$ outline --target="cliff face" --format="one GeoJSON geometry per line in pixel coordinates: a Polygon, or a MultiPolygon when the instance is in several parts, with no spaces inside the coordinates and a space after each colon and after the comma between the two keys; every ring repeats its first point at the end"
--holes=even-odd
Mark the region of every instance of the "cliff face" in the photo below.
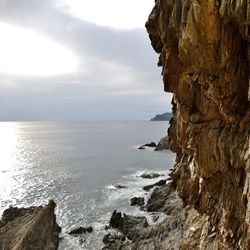
{"type": "Polygon", "coordinates": [[[32,250],[36,249],[41,250],[54,250],[58,248],[59,238],[58,236],[61,229],[56,222],[56,217],[54,213],[55,203],[51,200],[47,206],[41,207],[20,208],[12,207],[4,211],[2,218],[0,222],[0,249],[9,250],[32,250]]]}
{"type": "Polygon", "coordinates": [[[249,77],[250,57],[250,0],[156,0],[155,5],[146,24],[153,48],[159,55],[159,66],[162,66],[162,73],[165,91],[173,93],[173,110],[174,116],[171,121],[171,126],[169,130],[170,144],[171,149],[177,154],[175,169],[171,174],[172,178],[172,185],[183,200],[185,219],[184,232],[180,245],[180,249],[250,249],[250,81],[249,77]]]}

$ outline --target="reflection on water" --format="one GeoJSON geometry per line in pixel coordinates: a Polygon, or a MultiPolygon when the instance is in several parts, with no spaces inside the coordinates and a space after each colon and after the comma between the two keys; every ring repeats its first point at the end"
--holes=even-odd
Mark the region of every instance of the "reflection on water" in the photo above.
{"type": "MultiPolygon", "coordinates": [[[[167,123],[135,122],[105,122],[93,123],[89,122],[61,123],[39,122],[20,122],[16,123],[0,123],[0,214],[9,206],[28,206],[46,204],[49,199],[54,199],[57,204],[56,214],[58,223],[63,229],[63,235],[72,227],[94,225],[94,232],[85,239],[84,249],[100,249],[103,230],[114,208],[120,210],[129,205],[129,197],[135,194],[136,190],[141,190],[141,183],[137,183],[137,179],[133,177],[134,173],[141,171],[145,172],[164,171],[172,166],[175,157],[169,152],[156,152],[148,150],[140,151],[136,149],[135,145],[141,145],[146,142],[157,141],[166,133],[167,123]],[[114,184],[125,184],[128,188],[120,192],[112,193],[107,187],[114,184]]],[[[75,245],[71,248],[73,238],[67,238],[60,243],[60,249],[78,249],[75,245]]]]}
{"type": "Polygon", "coordinates": [[[16,149],[18,141],[18,127],[17,123],[11,123],[8,122],[4,123],[0,123],[0,150],[1,154],[0,159],[0,166],[1,172],[6,172],[12,170],[15,163],[15,157],[16,149]]]}
{"type": "MultiPolygon", "coordinates": [[[[21,175],[17,175],[18,167],[17,160],[18,154],[17,155],[18,139],[19,141],[18,134],[18,124],[16,123],[5,122],[0,124],[0,181],[0,199],[3,203],[0,208],[1,209],[9,203],[16,203],[12,199],[11,193],[19,184],[21,188],[22,179],[21,175]]],[[[20,193],[23,190],[19,189],[20,193]]],[[[21,195],[21,193],[18,194],[21,195]]]]}

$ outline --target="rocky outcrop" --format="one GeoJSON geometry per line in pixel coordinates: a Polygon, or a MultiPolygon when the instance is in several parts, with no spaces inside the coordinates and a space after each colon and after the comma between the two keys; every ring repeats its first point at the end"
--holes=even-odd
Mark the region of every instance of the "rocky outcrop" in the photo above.
{"type": "Polygon", "coordinates": [[[169,140],[168,136],[166,136],[162,138],[158,144],[155,149],[155,151],[168,150],[169,150],[169,140]]]}
{"type": "Polygon", "coordinates": [[[56,217],[54,211],[56,205],[54,201],[50,201],[49,204],[43,207],[42,206],[38,207],[23,208],[11,207],[3,212],[2,218],[0,222],[0,249],[9,250],[31,250],[35,249],[40,250],[52,250],[58,248],[59,238],[58,236],[61,230],[61,228],[57,225],[56,221],[56,217]]]}
{"type": "Polygon", "coordinates": [[[118,230],[123,234],[130,240],[134,241],[137,240],[140,236],[141,235],[141,231],[148,227],[148,223],[146,218],[144,217],[127,215],[119,212],[114,211],[110,220],[110,224],[109,225],[113,228],[117,229],[118,230]]]}
{"type": "Polygon", "coordinates": [[[170,148],[177,155],[175,168],[171,174],[172,180],[171,184],[183,201],[183,220],[184,230],[180,240],[179,249],[250,249],[250,124],[250,81],[249,77],[250,49],[250,2],[246,0],[236,0],[232,1],[222,0],[157,0],[146,24],[153,48],[159,55],[158,65],[162,67],[162,73],[165,91],[173,93],[173,116],[169,130],[170,148]]]}

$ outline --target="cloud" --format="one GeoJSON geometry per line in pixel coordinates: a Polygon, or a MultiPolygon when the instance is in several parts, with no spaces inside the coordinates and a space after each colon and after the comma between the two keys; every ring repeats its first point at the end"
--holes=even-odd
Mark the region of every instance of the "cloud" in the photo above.
{"type": "Polygon", "coordinates": [[[171,96],[163,92],[163,86],[160,74],[160,69],[156,68],[157,56],[153,51],[145,29],[120,30],[108,27],[99,26],[93,23],[89,23],[73,16],[61,9],[55,1],[33,0],[0,0],[0,21],[27,28],[33,30],[58,42],[76,54],[79,59],[79,66],[77,71],[73,73],[47,77],[17,76],[0,74],[0,120],[85,120],[108,119],[148,119],[156,113],[170,111],[170,102],[171,96]]]}

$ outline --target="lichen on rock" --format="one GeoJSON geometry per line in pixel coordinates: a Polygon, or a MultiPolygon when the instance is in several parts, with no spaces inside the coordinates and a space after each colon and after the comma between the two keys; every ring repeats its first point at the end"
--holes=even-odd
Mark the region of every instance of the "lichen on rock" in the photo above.
{"type": "Polygon", "coordinates": [[[185,209],[185,221],[186,227],[180,245],[180,249],[250,249],[250,103],[250,81],[249,77],[250,55],[250,33],[249,29],[250,21],[250,2],[246,0],[225,1],[209,0],[157,0],[146,24],[153,48],[159,55],[158,65],[162,67],[162,73],[165,91],[173,93],[173,116],[169,130],[170,148],[177,154],[175,168],[171,174],[173,187],[177,190],[178,195],[182,198],[185,209]]]}

